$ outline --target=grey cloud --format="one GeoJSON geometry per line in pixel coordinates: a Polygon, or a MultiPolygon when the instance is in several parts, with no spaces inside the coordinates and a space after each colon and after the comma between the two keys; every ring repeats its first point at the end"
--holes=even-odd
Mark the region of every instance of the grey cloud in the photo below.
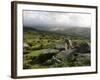
{"type": "Polygon", "coordinates": [[[90,27],[91,25],[91,14],[86,14],[82,13],[84,14],[76,13],[69,13],[65,12],[67,13],[52,12],[40,11],[42,12],[38,11],[23,11],[23,24],[24,26],[28,26],[31,27],[29,26],[33,27],[38,26],[53,27],[67,27],[71,26],[72,27],[77,27],[75,26],[80,27],[90,27]]]}

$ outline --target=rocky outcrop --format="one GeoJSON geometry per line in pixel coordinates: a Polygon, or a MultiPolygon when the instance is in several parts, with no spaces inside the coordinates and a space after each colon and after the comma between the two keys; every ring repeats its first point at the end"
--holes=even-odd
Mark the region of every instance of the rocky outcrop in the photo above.
{"type": "Polygon", "coordinates": [[[76,61],[80,62],[82,60],[83,62],[85,58],[86,60],[90,61],[90,47],[89,43],[86,42],[82,43],[78,44],[80,43],[74,43],[76,44],[72,45],[72,41],[71,40],[67,40],[71,42],[70,43],[66,42],[64,43],[66,44],[60,44],[56,45],[54,49],[49,49],[39,55],[32,58],[32,62],[39,63],[43,63],[47,61],[52,59],[56,61],[54,62],[63,62],[63,58],[64,59],[68,58],[73,60],[73,57],[76,61]],[[81,53],[86,53],[84,54],[83,54],[81,53]],[[88,55],[84,55],[86,54],[87,54],[88,55]]]}

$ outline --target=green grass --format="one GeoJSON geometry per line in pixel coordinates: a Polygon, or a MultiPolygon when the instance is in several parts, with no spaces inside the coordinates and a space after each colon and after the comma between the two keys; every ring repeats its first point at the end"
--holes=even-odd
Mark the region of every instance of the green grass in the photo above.
{"type": "Polygon", "coordinates": [[[25,55],[27,56],[37,56],[42,53],[46,50],[48,49],[42,49],[40,50],[36,50],[32,51],[28,54],[25,55]]]}

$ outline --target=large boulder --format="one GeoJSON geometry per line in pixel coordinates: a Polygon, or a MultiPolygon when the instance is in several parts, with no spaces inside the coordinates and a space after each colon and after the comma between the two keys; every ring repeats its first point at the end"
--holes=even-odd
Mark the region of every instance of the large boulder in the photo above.
{"type": "Polygon", "coordinates": [[[83,53],[90,53],[90,47],[89,43],[85,42],[86,43],[82,43],[79,45],[78,52],[83,53]]]}
{"type": "Polygon", "coordinates": [[[54,56],[58,54],[59,51],[55,49],[48,49],[48,50],[42,53],[36,57],[31,60],[34,61],[38,63],[42,63],[45,62],[50,59],[54,56]]]}
{"type": "Polygon", "coordinates": [[[90,43],[83,41],[85,42],[79,42],[81,43],[77,42],[73,42],[73,48],[76,49],[76,52],[81,53],[90,53],[91,50],[90,43]]]}

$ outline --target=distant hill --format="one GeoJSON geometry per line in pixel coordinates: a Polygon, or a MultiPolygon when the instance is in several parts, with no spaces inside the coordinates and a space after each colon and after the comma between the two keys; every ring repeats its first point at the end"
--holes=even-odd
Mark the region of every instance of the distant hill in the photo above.
{"type": "Polygon", "coordinates": [[[72,35],[82,36],[89,39],[91,34],[90,35],[91,29],[90,28],[78,27],[70,27],[68,28],[67,28],[63,30],[56,30],[56,32],[63,33],[69,35],[67,34],[72,35]]]}
{"type": "Polygon", "coordinates": [[[78,37],[76,36],[82,37],[88,39],[90,39],[90,34],[91,36],[90,32],[91,34],[91,29],[90,28],[82,27],[64,27],[66,28],[62,27],[64,28],[58,27],[53,28],[49,27],[37,27],[39,26],[35,27],[28,27],[24,26],[23,30],[24,32],[29,31],[43,31],[41,32],[45,31],[43,32],[48,32],[52,33],[61,34],[65,36],[69,36],[67,35],[72,36],[76,37],[74,36],[78,37]]]}

